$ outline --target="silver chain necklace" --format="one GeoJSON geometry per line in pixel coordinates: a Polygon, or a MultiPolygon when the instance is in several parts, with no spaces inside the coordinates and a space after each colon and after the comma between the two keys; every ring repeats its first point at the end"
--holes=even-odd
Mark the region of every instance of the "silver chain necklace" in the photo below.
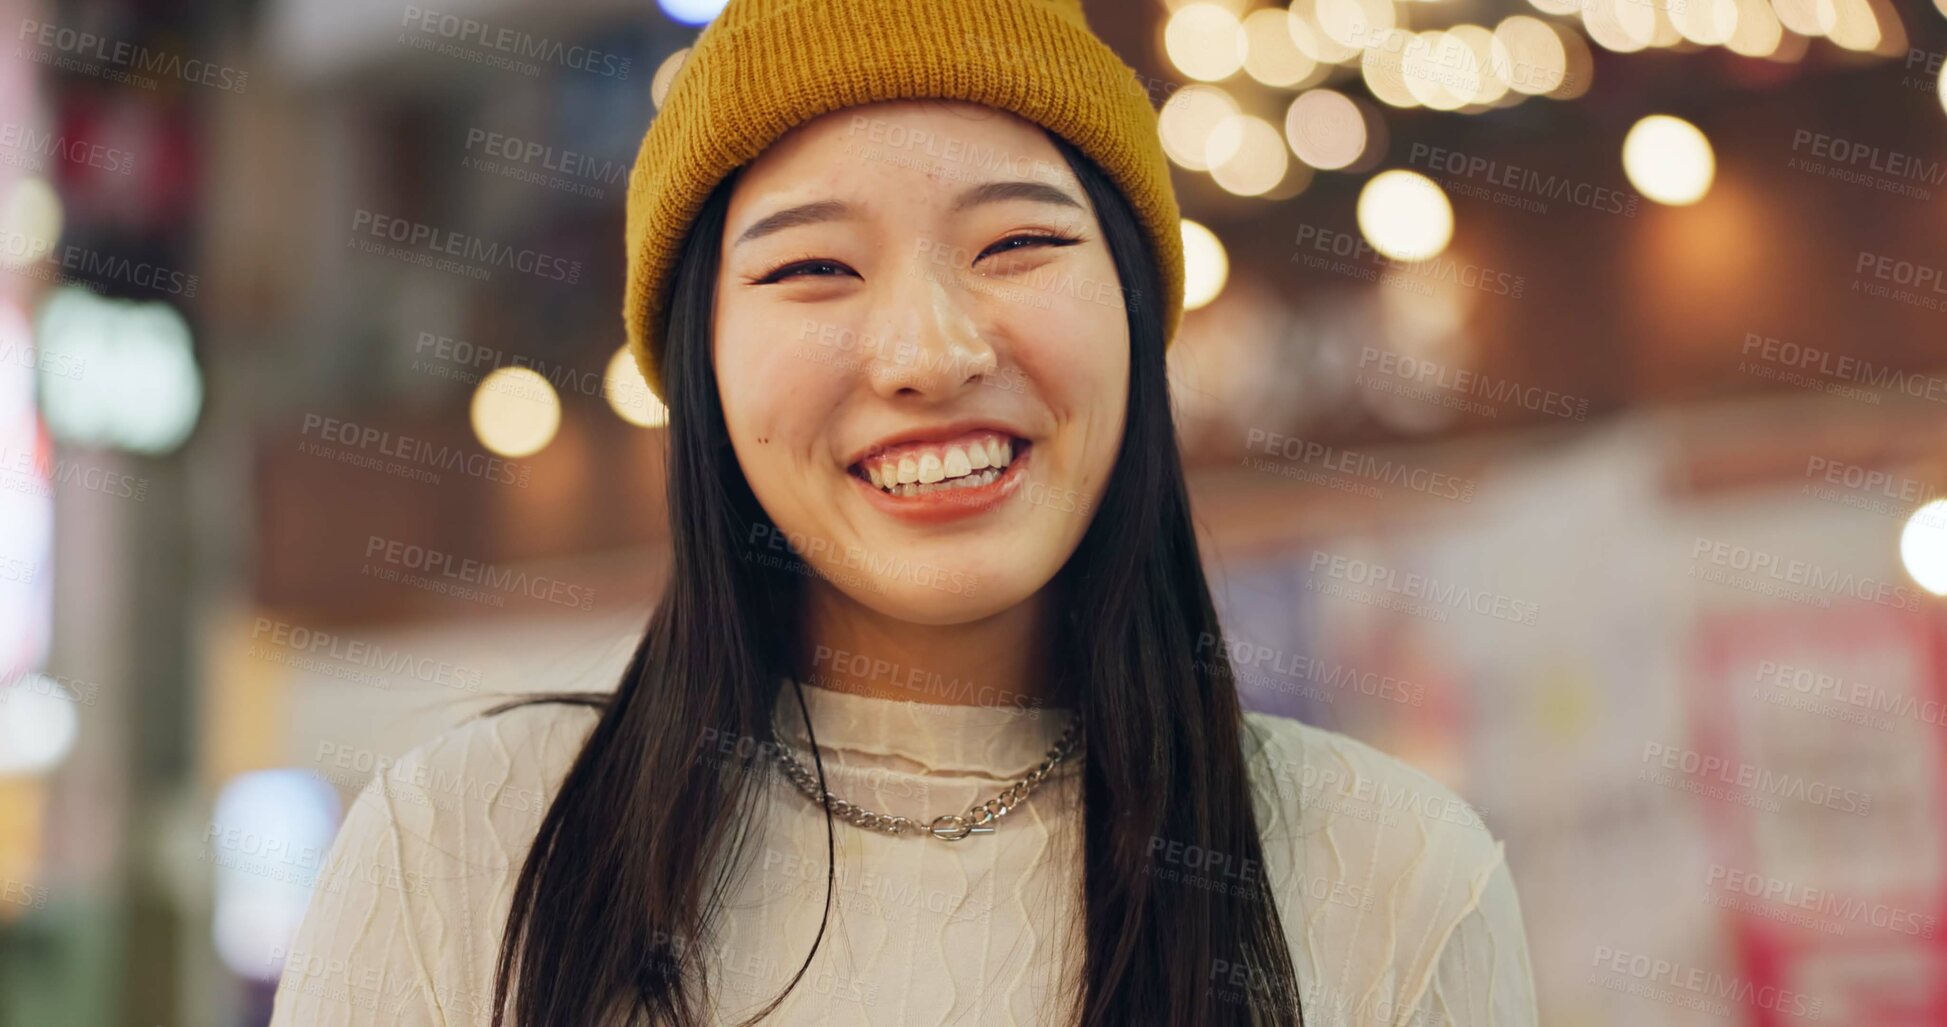
{"type": "Polygon", "coordinates": [[[943,841],[957,841],[971,834],[992,834],[997,820],[1024,803],[1032,792],[1075,747],[1081,736],[1081,717],[1078,711],[1042,761],[1023,777],[984,802],[969,808],[965,813],[940,815],[924,827],[910,818],[875,812],[840,798],[829,791],[820,792],[816,775],[797,760],[777,736],[775,724],[771,724],[771,738],[777,758],[786,776],[812,801],[821,802],[835,815],[859,827],[897,836],[916,827],[943,841]]]}

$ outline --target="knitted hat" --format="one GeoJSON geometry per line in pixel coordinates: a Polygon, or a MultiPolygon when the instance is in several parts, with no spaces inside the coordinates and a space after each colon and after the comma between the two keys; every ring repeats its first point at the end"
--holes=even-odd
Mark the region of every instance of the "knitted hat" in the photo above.
{"type": "Polygon", "coordinates": [[[1079,0],[732,0],[702,32],[680,68],[640,148],[629,188],[626,213],[627,281],[623,312],[630,346],[650,390],[662,396],[659,363],[672,272],[686,232],[708,195],[731,171],[755,158],[791,128],[826,112],[878,101],[931,98],[968,101],[1012,112],[1062,137],[1101,166],[1123,192],[1148,235],[1159,265],[1166,342],[1173,338],[1182,310],[1184,271],[1178,210],[1148,93],[1140,77],[1088,28],[1079,0]]]}

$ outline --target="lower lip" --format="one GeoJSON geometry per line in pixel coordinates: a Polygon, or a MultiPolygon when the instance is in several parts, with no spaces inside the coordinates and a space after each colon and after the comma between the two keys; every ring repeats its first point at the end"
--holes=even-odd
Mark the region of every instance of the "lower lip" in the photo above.
{"type": "Polygon", "coordinates": [[[1017,491],[1024,478],[1025,468],[1032,456],[1032,446],[1023,447],[1017,442],[1014,458],[1000,476],[985,485],[941,490],[910,497],[893,495],[848,472],[844,472],[877,508],[893,516],[917,523],[939,523],[969,517],[991,510],[1017,491]]]}

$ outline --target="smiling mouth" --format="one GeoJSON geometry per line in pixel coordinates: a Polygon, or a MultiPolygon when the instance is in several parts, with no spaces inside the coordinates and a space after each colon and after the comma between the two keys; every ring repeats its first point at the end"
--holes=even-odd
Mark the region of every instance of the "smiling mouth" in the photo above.
{"type": "Polygon", "coordinates": [[[938,492],[979,488],[999,480],[1010,465],[1021,459],[1032,444],[1024,438],[987,431],[976,438],[947,445],[931,444],[904,446],[866,458],[848,468],[848,472],[890,496],[915,497],[938,492]]]}

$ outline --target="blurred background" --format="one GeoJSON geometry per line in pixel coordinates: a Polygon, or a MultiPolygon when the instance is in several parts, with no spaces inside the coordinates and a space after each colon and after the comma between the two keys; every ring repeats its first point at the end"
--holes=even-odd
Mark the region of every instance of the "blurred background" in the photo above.
{"type": "MultiPolygon", "coordinates": [[[[1947,409],[1947,10],[1922,0],[1227,0],[1089,0],[1088,15],[1157,104],[1184,212],[1191,308],[1169,359],[1205,551],[1248,704],[1345,731],[1424,768],[1467,795],[1508,845],[1547,1025],[1947,1024],[1947,815],[1947,409]]],[[[346,802],[376,769],[506,691],[612,686],[646,618],[665,566],[661,412],[621,353],[622,202],[636,148],[671,74],[720,4],[705,0],[101,0],[0,3],[0,1025],[263,1025],[288,943],[346,802]]]]}

